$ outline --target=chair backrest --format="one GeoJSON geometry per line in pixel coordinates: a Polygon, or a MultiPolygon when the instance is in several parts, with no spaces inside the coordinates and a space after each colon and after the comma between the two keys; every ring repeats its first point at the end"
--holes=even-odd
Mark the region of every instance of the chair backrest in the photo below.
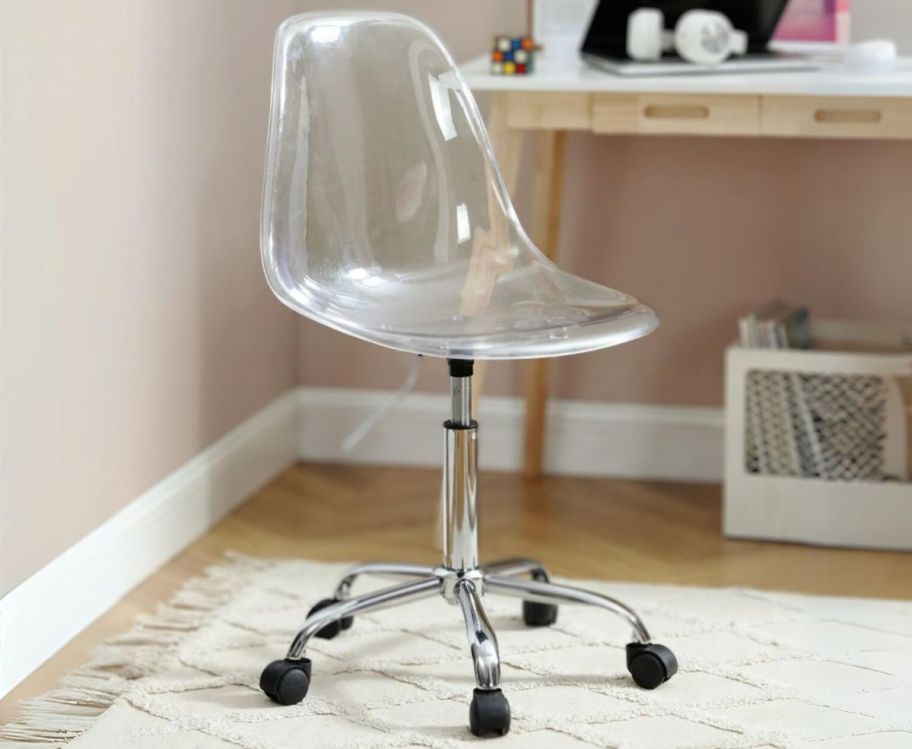
{"type": "Polygon", "coordinates": [[[273,291],[296,311],[355,335],[364,323],[406,328],[429,316],[471,319],[490,305],[496,278],[505,271],[517,272],[530,263],[548,263],[524,234],[501,179],[478,107],[449,54],[428,27],[406,16],[376,13],[305,14],[285,21],[277,33],[261,241],[264,268],[273,291]]]}

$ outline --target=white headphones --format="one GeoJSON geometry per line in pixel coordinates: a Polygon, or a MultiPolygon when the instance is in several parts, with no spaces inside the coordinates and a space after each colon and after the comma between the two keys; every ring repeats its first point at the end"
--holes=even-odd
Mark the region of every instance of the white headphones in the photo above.
{"type": "Polygon", "coordinates": [[[626,44],[628,56],[637,61],[659,61],[664,51],[676,50],[680,57],[689,62],[704,65],[717,65],[732,55],[742,55],[747,52],[748,38],[745,32],[736,30],[725,15],[718,12],[695,9],[685,12],[679,19],[673,32],[665,30],[663,12],[656,8],[640,8],[629,15],[626,44]]]}

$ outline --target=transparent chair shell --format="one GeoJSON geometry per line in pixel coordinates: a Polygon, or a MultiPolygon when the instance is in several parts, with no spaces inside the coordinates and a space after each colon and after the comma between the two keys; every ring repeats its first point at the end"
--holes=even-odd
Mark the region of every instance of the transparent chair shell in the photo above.
{"type": "Polygon", "coordinates": [[[279,29],[276,40],[261,241],[264,269],[272,290],[288,306],[311,319],[370,342],[406,352],[460,359],[514,359],[574,354],[623,343],[651,332],[659,322],[653,311],[630,296],[562,271],[536,248],[520,225],[500,174],[476,103],[449,54],[431,30],[413,19],[392,13],[304,14],[287,20],[279,29]]]}

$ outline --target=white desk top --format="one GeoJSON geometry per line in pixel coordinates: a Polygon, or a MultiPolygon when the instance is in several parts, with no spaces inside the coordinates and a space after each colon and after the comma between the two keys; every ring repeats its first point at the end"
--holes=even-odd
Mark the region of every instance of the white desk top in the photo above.
{"type": "Polygon", "coordinates": [[[863,75],[850,73],[837,64],[822,62],[823,67],[816,71],[659,76],[651,77],[623,77],[592,68],[579,60],[553,62],[544,57],[537,59],[535,72],[530,75],[503,76],[489,74],[489,55],[484,55],[468,61],[460,67],[469,87],[476,91],[579,92],[594,93],[619,93],[632,92],[701,94],[784,94],[811,96],[847,96],[912,97],[912,58],[902,58],[895,72],[879,75],[863,75]]]}

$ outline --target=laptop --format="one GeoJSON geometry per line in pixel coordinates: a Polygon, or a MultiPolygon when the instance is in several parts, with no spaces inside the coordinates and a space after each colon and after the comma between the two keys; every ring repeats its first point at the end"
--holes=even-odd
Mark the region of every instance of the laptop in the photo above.
{"type": "Polygon", "coordinates": [[[622,76],[672,75],[677,74],[791,71],[813,69],[817,66],[803,56],[772,51],[767,48],[789,0],[600,0],[592,18],[581,48],[581,54],[584,61],[592,66],[622,76]],[[734,27],[748,34],[748,54],[741,56],[734,56],[720,65],[697,65],[683,60],[673,52],[666,53],[660,61],[642,62],[630,59],[626,51],[627,24],[630,14],[642,7],[657,7],[663,12],[666,29],[673,29],[682,14],[691,9],[715,10],[726,15],[734,27]]]}

